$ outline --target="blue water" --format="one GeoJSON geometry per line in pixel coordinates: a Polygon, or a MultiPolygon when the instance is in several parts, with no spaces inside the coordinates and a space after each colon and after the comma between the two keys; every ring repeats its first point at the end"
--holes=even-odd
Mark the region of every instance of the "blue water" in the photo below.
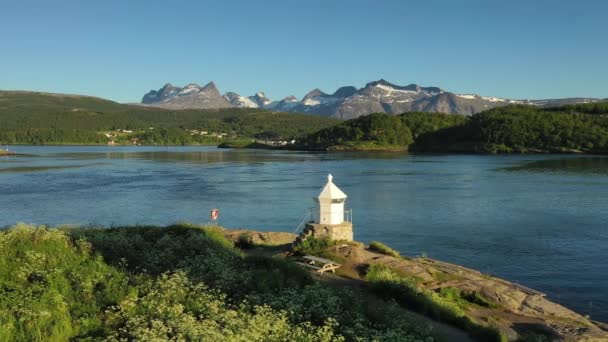
{"type": "Polygon", "coordinates": [[[348,195],[347,206],[353,208],[355,237],[359,241],[381,240],[406,255],[425,255],[478,269],[546,292],[550,298],[597,320],[608,321],[608,157],[546,155],[528,156],[429,155],[324,153],[304,153],[244,150],[222,150],[206,147],[44,147],[14,146],[12,150],[34,156],[0,157],[0,227],[20,222],[52,225],[67,224],[106,226],[144,224],[165,225],[181,221],[208,223],[210,208],[220,208],[220,225],[272,231],[293,231],[331,172],[335,182],[348,195]]]}

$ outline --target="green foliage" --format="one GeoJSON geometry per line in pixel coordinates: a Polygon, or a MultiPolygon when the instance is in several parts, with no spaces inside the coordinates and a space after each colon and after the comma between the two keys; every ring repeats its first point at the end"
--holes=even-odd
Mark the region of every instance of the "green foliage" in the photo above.
{"type": "Polygon", "coordinates": [[[399,116],[405,125],[410,128],[413,138],[416,140],[436,131],[452,127],[464,125],[467,121],[467,117],[463,115],[459,115],[439,113],[412,112],[399,115],[399,116]]]}
{"type": "Polygon", "coordinates": [[[335,246],[346,243],[351,243],[343,240],[333,240],[328,237],[317,238],[310,236],[303,240],[297,245],[294,248],[294,250],[302,254],[314,255],[336,261],[340,261],[344,258],[337,254],[334,248],[335,246]]]}
{"type": "Polygon", "coordinates": [[[474,115],[463,125],[438,130],[416,141],[416,149],[422,151],[482,152],[497,153],[560,152],[579,152],[608,153],[608,103],[598,103],[548,108],[540,108],[532,106],[514,105],[496,108],[474,115]]]}
{"type": "Polygon", "coordinates": [[[317,255],[330,248],[336,245],[338,242],[328,237],[317,238],[313,237],[308,237],[301,241],[298,245],[294,247],[295,250],[304,254],[317,255]]]}
{"type": "Polygon", "coordinates": [[[47,229],[43,227],[20,226],[0,232],[0,340],[35,341],[83,339],[92,340],[151,340],[302,341],[381,340],[394,341],[434,341],[428,329],[409,319],[395,303],[371,303],[347,290],[331,287],[314,281],[309,273],[288,260],[257,256],[245,256],[226,239],[219,228],[183,224],[169,227],[85,228],[47,229]]]}
{"type": "Polygon", "coordinates": [[[393,115],[382,113],[376,113],[349,120],[336,126],[325,129],[309,135],[301,141],[303,148],[314,150],[365,150],[392,149],[399,148],[406,149],[416,141],[425,139],[430,134],[436,131],[465,124],[467,120],[466,116],[434,113],[410,112],[399,115],[393,115]]]}
{"type": "Polygon", "coordinates": [[[350,146],[356,149],[357,145],[353,142],[366,143],[361,146],[372,146],[373,148],[380,147],[406,147],[413,142],[412,133],[410,129],[405,125],[399,117],[383,113],[376,113],[350,120],[329,128],[324,129],[309,135],[301,141],[302,145],[311,150],[323,150],[338,146],[350,146]]]}
{"type": "Polygon", "coordinates": [[[218,144],[217,139],[200,135],[191,135],[185,129],[192,129],[250,137],[265,132],[281,139],[293,139],[339,123],[340,120],[311,115],[284,113],[275,113],[263,110],[236,108],[209,110],[171,110],[158,108],[121,104],[93,97],[48,94],[25,92],[0,92],[0,143],[13,144],[104,144],[109,140],[100,133],[120,129],[133,130],[134,133],[125,138],[138,138],[142,144],[174,145],[197,144],[218,144]]]}
{"type": "Polygon", "coordinates": [[[371,283],[373,291],[387,299],[393,299],[403,306],[437,320],[455,325],[465,330],[474,338],[479,341],[501,341],[503,335],[494,327],[483,326],[473,322],[463,309],[463,298],[457,289],[443,289],[439,292],[429,291],[418,286],[416,280],[410,277],[401,275],[386,265],[378,264],[371,264],[365,278],[371,283]]]}
{"type": "Polygon", "coordinates": [[[491,109],[470,117],[437,113],[427,113],[413,112],[394,116],[386,114],[373,114],[350,120],[336,126],[325,129],[309,135],[303,139],[301,147],[310,150],[369,150],[399,147],[407,148],[411,151],[430,152],[436,151],[443,152],[523,153],[534,152],[579,152],[608,153],[608,103],[593,103],[547,108],[519,105],[513,105],[491,109]]]}
{"type": "Polygon", "coordinates": [[[251,234],[240,234],[237,241],[237,246],[242,249],[246,249],[254,247],[254,243],[253,243],[251,234]]]}
{"type": "Polygon", "coordinates": [[[440,296],[445,298],[457,304],[462,308],[466,308],[472,305],[476,305],[484,307],[493,308],[499,307],[497,304],[491,301],[481,294],[475,291],[461,291],[460,289],[451,287],[444,287],[446,288],[441,288],[439,292],[440,296]]]}
{"type": "Polygon", "coordinates": [[[263,147],[250,142],[250,138],[291,140],[298,139],[299,143],[296,148],[314,150],[400,150],[422,151],[505,153],[546,152],[577,152],[608,153],[608,103],[581,104],[547,108],[519,105],[494,108],[472,116],[414,112],[395,115],[376,113],[343,122],[337,119],[311,115],[271,112],[259,109],[237,108],[209,110],[174,110],[121,104],[92,97],[20,92],[0,92],[0,144],[105,144],[108,140],[102,133],[119,129],[134,130],[132,134],[114,137],[120,143],[127,143],[130,138],[137,138],[140,144],[165,145],[218,144],[222,139],[188,132],[187,129],[228,134],[232,139],[225,144],[237,147],[263,147]]]}
{"type": "Polygon", "coordinates": [[[344,339],[333,333],[334,321],[330,318],[316,327],[309,323],[291,324],[286,312],[276,311],[267,306],[256,306],[252,309],[245,304],[235,305],[229,304],[225,295],[202,284],[193,282],[182,271],[171,275],[165,274],[140,286],[138,293],[132,293],[108,312],[107,323],[111,331],[108,337],[115,340],[134,340],[149,341],[153,340],[202,341],[287,341],[291,340],[306,341],[340,341],[344,339]]]}
{"type": "Polygon", "coordinates": [[[369,249],[373,251],[398,258],[402,257],[401,256],[399,252],[378,241],[371,241],[369,245],[369,249]]]}
{"type": "Polygon", "coordinates": [[[67,340],[72,337],[100,334],[104,329],[104,309],[118,303],[129,291],[128,278],[124,273],[104,263],[101,258],[91,255],[91,245],[83,240],[73,240],[62,232],[41,227],[19,225],[8,231],[0,232],[0,341],[26,341],[67,340]]]}
{"type": "Polygon", "coordinates": [[[577,104],[554,107],[545,108],[544,111],[561,112],[575,113],[592,114],[608,114],[608,102],[596,102],[598,103],[593,103],[577,104]]]}
{"type": "Polygon", "coordinates": [[[472,117],[470,125],[475,132],[479,143],[492,146],[502,145],[517,152],[540,151],[558,152],[570,150],[587,151],[608,151],[608,116],[547,110],[526,106],[510,106],[491,110],[472,117]]]}

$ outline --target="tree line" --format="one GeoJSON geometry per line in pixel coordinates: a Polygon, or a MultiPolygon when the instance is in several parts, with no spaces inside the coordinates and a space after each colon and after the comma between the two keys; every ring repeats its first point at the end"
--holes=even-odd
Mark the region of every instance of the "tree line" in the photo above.
{"type": "Polygon", "coordinates": [[[47,94],[24,92],[0,92],[0,144],[70,144],[74,143],[93,144],[105,143],[109,140],[102,134],[109,131],[126,130],[135,132],[132,137],[143,143],[158,144],[187,144],[211,142],[210,138],[202,136],[192,136],[187,130],[227,133],[238,136],[249,137],[266,132],[279,139],[294,139],[327,127],[337,124],[340,120],[312,115],[285,113],[276,113],[265,110],[248,108],[233,108],[209,110],[176,110],[121,104],[93,97],[47,94]]]}
{"type": "Polygon", "coordinates": [[[549,152],[575,152],[604,153],[608,151],[608,103],[592,103],[548,108],[520,105],[513,105],[491,109],[469,117],[458,115],[413,112],[394,116],[382,113],[378,113],[350,120],[329,128],[310,134],[300,141],[299,148],[311,150],[321,150],[334,149],[338,146],[365,146],[388,147],[401,146],[412,151],[427,152],[461,152],[504,153],[549,152]]]}

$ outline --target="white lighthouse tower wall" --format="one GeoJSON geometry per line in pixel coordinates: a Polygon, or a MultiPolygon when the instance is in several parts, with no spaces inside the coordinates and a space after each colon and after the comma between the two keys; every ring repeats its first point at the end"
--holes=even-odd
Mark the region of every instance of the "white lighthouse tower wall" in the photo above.
{"type": "Polygon", "coordinates": [[[340,224],[344,222],[344,199],[324,200],[319,199],[319,219],[318,223],[325,224],[340,224]]]}

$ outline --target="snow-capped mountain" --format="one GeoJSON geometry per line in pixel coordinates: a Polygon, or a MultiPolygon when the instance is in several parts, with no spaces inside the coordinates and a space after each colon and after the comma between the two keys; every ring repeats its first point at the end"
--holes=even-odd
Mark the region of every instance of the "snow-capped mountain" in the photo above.
{"type": "Polygon", "coordinates": [[[257,108],[260,106],[257,102],[253,100],[249,97],[245,97],[238,94],[234,92],[229,92],[224,95],[225,99],[230,102],[231,105],[235,107],[252,108],[257,108]]]}
{"type": "Polygon", "coordinates": [[[211,82],[202,87],[194,83],[189,84],[182,88],[176,87],[169,83],[158,90],[152,90],[143,96],[142,103],[153,106],[174,109],[212,109],[233,107],[234,105],[224,97],[220,93],[214,83],[211,82]]]}
{"type": "Polygon", "coordinates": [[[193,84],[180,88],[168,84],[157,91],[151,91],[144,96],[142,104],[176,109],[193,108],[219,108],[232,107],[261,108],[278,111],[307,113],[348,119],[376,112],[384,112],[394,114],[412,111],[439,112],[470,115],[487,109],[510,104],[523,104],[543,106],[553,106],[574,103],[598,102],[600,99],[584,98],[576,98],[537,100],[516,100],[470,94],[460,94],[449,92],[437,87],[424,87],[414,84],[403,86],[395,85],[382,79],[366,84],[362,89],[351,86],[340,87],[332,95],[315,88],[299,100],[294,96],[289,96],[279,101],[270,100],[262,91],[252,96],[246,97],[230,91],[222,97],[212,81],[204,87],[193,84]]]}
{"type": "Polygon", "coordinates": [[[250,100],[257,104],[258,107],[263,108],[270,108],[273,101],[266,97],[264,93],[262,92],[258,92],[254,95],[249,97],[250,100]]]}

